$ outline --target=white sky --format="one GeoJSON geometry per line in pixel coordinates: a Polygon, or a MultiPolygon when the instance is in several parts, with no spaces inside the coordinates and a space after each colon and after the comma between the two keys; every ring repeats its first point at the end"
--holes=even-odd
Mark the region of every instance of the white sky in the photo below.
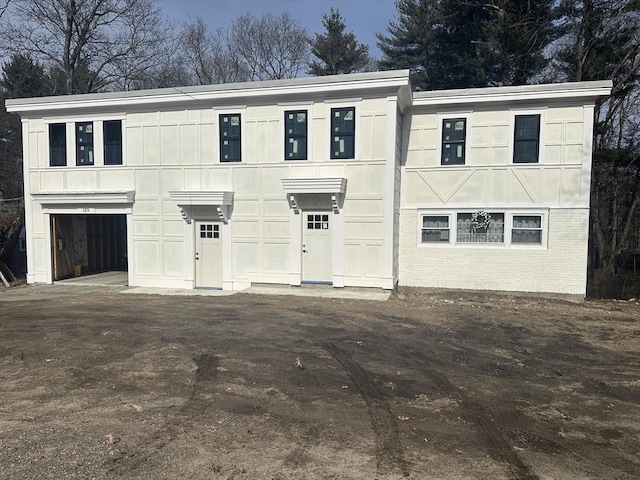
{"type": "Polygon", "coordinates": [[[369,45],[370,54],[379,58],[380,53],[376,45],[376,32],[385,33],[390,20],[394,20],[396,12],[394,0],[225,0],[156,0],[166,17],[179,24],[201,17],[214,31],[217,27],[228,27],[233,19],[245,13],[250,12],[257,16],[267,13],[276,13],[287,12],[312,33],[323,33],[322,15],[328,13],[331,7],[338,8],[345,21],[347,31],[353,32],[359,42],[369,45]]]}

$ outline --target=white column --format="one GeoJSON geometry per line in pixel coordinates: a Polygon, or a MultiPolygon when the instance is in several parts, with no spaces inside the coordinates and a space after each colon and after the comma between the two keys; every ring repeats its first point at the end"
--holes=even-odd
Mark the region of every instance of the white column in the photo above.
{"type": "Polygon", "coordinates": [[[301,286],[302,259],[302,230],[303,226],[302,217],[302,213],[298,210],[297,215],[292,208],[291,211],[291,231],[290,254],[290,286],[301,286]]]}
{"type": "Polygon", "coordinates": [[[396,170],[395,166],[396,146],[397,110],[398,106],[397,97],[387,97],[387,125],[386,132],[387,136],[385,162],[385,187],[384,210],[384,231],[382,288],[387,289],[393,289],[395,285],[394,270],[394,235],[393,235],[395,208],[395,180],[396,170]]]}
{"type": "Polygon", "coordinates": [[[333,229],[332,236],[333,279],[332,277],[333,287],[344,287],[344,236],[345,228],[344,215],[340,210],[339,213],[333,213],[332,223],[331,228],[333,229]]]}

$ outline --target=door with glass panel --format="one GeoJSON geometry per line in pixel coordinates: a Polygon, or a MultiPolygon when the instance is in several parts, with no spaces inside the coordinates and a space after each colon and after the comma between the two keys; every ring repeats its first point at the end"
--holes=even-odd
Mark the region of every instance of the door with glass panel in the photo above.
{"type": "Polygon", "coordinates": [[[215,222],[198,221],[196,224],[196,252],[195,256],[196,272],[196,288],[222,288],[222,244],[220,224],[215,222]]]}
{"type": "Polygon", "coordinates": [[[304,212],[303,219],[303,242],[302,281],[309,283],[332,283],[332,245],[330,213],[325,211],[308,212],[304,212]]]}

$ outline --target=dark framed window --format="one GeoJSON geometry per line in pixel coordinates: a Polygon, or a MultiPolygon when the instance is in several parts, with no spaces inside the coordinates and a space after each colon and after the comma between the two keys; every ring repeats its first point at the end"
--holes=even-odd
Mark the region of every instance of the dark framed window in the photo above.
{"type": "Polygon", "coordinates": [[[122,165],[123,161],[122,150],[122,120],[112,120],[110,121],[104,121],[103,124],[104,152],[104,165],[122,165]]]}
{"type": "Polygon", "coordinates": [[[331,108],[331,159],[351,159],[355,158],[355,107],[345,107],[341,108],[331,108]]]}
{"type": "Polygon", "coordinates": [[[66,124],[62,123],[58,123],[56,124],[49,124],[49,162],[50,166],[66,166],[67,161],[66,138],[66,124]]]}
{"type": "Polygon", "coordinates": [[[94,165],[93,134],[93,122],[78,122],[75,124],[76,134],[76,165],[80,166],[85,165],[94,165]]]}
{"type": "Polygon", "coordinates": [[[453,119],[444,119],[442,127],[442,146],[441,165],[465,165],[466,122],[466,118],[455,118],[453,119]]]}
{"type": "Polygon", "coordinates": [[[516,115],[515,120],[514,146],[513,163],[539,163],[540,114],[532,115],[516,115]]]}
{"type": "Polygon", "coordinates": [[[241,162],[241,114],[220,114],[219,119],[220,125],[219,129],[220,137],[220,162],[241,162]]]}
{"type": "Polygon", "coordinates": [[[285,111],[285,160],[307,160],[307,110],[296,110],[294,111],[285,111]]]}

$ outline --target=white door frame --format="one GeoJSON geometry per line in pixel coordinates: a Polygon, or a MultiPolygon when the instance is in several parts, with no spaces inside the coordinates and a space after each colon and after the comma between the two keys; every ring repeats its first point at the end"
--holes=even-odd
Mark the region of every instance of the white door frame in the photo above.
{"type": "MultiPolygon", "coordinates": [[[[340,288],[344,287],[344,215],[334,210],[329,212],[332,231],[332,281],[333,287],[340,288]]],[[[292,231],[291,246],[291,262],[290,285],[299,287],[302,283],[302,263],[303,228],[305,228],[304,216],[305,212],[299,210],[297,212],[292,209],[291,214],[292,231]]]]}
{"type": "Polygon", "coordinates": [[[186,273],[187,278],[191,283],[191,288],[197,288],[196,269],[196,238],[199,233],[196,226],[196,222],[208,222],[220,224],[220,234],[222,242],[222,290],[233,290],[231,259],[232,246],[231,227],[231,220],[225,222],[218,218],[193,218],[188,226],[186,238],[187,238],[185,251],[186,255],[185,264],[188,267],[186,273]]]}

